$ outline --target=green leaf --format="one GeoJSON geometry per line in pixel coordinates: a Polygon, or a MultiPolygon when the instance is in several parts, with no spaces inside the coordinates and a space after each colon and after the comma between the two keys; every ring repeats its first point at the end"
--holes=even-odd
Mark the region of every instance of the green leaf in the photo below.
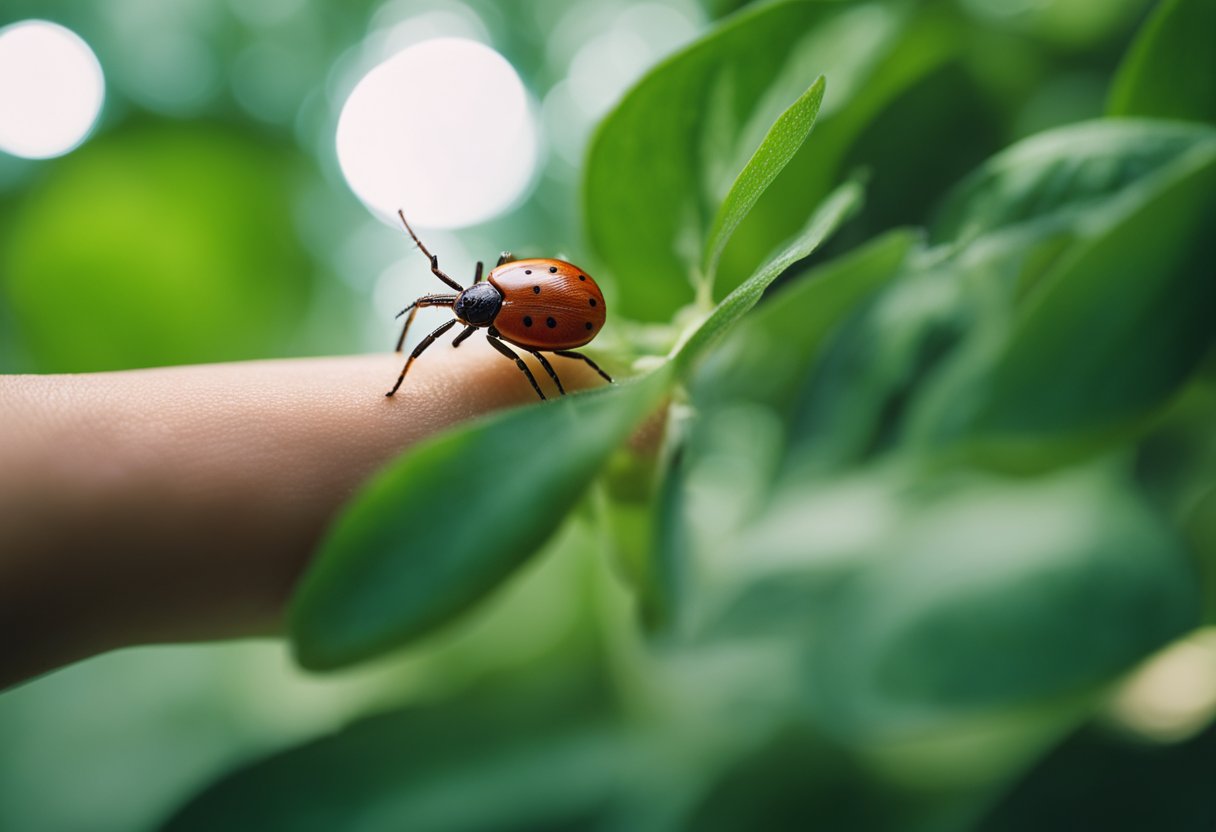
{"type": "MultiPolygon", "coordinates": [[[[1027,139],[984,164],[952,193],[931,234],[944,245],[912,256],[903,273],[868,306],[840,327],[825,349],[824,358],[797,397],[793,431],[801,462],[821,469],[853,463],[910,442],[921,443],[930,435],[946,436],[979,407],[975,402],[1022,306],[1037,298],[1049,277],[1090,240],[1102,235],[1152,189],[1156,177],[1196,147],[1210,143],[1216,133],[1203,126],[1144,121],[1108,121],[1067,127],[1027,139]]],[[[1050,383],[1050,371],[1061,359],[1040,354],[1039,383],[1050,383]]],[[[1082,343],[1088,320],[1061,334],[1082,343]]],[[[1144,227],[1123,236],[1127,245],[1140,246],[1144,227]]],[[[1028,393],[1019,406],[1032,409],[1041,398],[1038,391],[1028,393]]],[[[1129,336],[1126,345],[1131,352],[1139,348],[1140,336],[1129,336]]],[[[1049,450],[1035,465],[1056,464],[1049,450]]],[[[1061,344],[1062,360],[1069,360],[1072,347],[1061,344]]],[[[1089,302],[1106,303],[1104,295],[1089,302]]],[[[1143,243],[1153,250],[1155,239],[1143,243]]]]}
{"type": "Polygon", "coordinates": [[[917,236],[910,231],[896,230],[853,253],[806,274],[745,318],[740,325],[697,369],[692,381],[692,397],[699,413],[686,439],[671,439],[679,448],[661,484],[651,534],[655,560],[653,596],[663,626],[688,629],[690,620],[702,617],[696,608],[704,606],[703,591],[689,588],[704,566],[690,566],[697,552],[729,545],[729,539],[748,512],[763,514],[768,502],[768,481],[787,454],[778,413],[790,407],[789,399],[819,355],[820,347],[844,315],[897,271],[917,236]]]}
{"type": "Polygon", "coordinates": [[[1107,112],[1116,116],[1142,116],[1183,119],[1216,123],[1216,15],[1216,4],[1208,0],[1163,0],[1143,27],[1120,67],[1114,81],[1107,112]]]}
{"type": "Polygon", "coordinates": [[[865,214],[877,213],[876,230],[924,222],[920,207],[939,201],[943,183],[955,180],[986,155],[993,138],[989,109],[955,62],[968,34],[961,28],[958,14],[944,4],[867,4],[855,4],[807,32],[790,61],[787,72],[802,64],[802,79],[822,72],[831,83],[811,136],[740,224],[722,254],[713,286],[715,300],[724,297],[747,278],[777,244],[795,232],[801,220],[853,169],[873,170],[865,214]],[[894,205],[878,205],[872,197],[877,192],[894,205]],[[960,105],[959,95],[972,90],[960,105]]]}
{"type": "MultiPolygon", "coordinates": [[[[677,346],[672,362],[680,372],[695,368],[698,357],[711,349],[759,300],[766,288],[789,267],[807,256],[860,206],[864,192],[859,182],[847,182],[830,195],[809,220],[804,230],[731,294],[677,346]]],[[[688,522],[686,484],[689,476],[687,456],[696,459],[696,446],[691,450],[682,446],[662,482],[653,519],[653,535],[656,563],[652,593],[657,618],[665,626],[684,627],[688,604],[684,601],[687,565],[705,526],[688,522]]],[[[824,296],[825,306],[803,322],[802,341],[794,346],[814,350],[815,331],[821,338],[833,323],[832,312],[842,311],[865,292],[868,280],[845,281],[846,269],[824,284],[828,289],[813,292],[824,296]]],[[[776,420],[771,412],[754,407],[745,410],[740,436],[763,441],[771,433],[758,427],[776,420]]],[[[727,485],[735,513],[749,504],[740,498],[740,482],[734,481],[727,485]]],[[[753,364],[763,376],[765,354],[752,353],[753,364]]],[[[729,424],[736,411],[717,414],[711,413],[729,424]]],[[[810,361],[811,357],[795,352],[791,362],[810,361]]],[[[712,379],[715,371],[710,366],[701,378],[712,379]]],[[[794,290],[787,293],[802,301],[804,293],[794,290]]],[[[749,446],[747,453],[754,462],[756,446],[749,446]]],[[[705,431],[705,424],[698,424],[694,437],[705,431]]],[[[718,520],[732,512],[715,511],[718,520]]],[[[729,391],[720,395],[730,405],[729,391]]],[[[781,431],[779,425],[771,434],[778,437],[781,431]]],[[[799,285],[821,285],[803,280],[799,285]]],[[[702,387],[712,387],[712,381],[704,381],[702,387]]]]}
{"type": "Polygon", "coordinates": [[[292,602],[291,633],[299,662],[310,669],[332,669],[366,659],[419,638],[465,611],[493,590],[556,530],[613,451],[667,390],[669,374],[665,366],[641,379],[480,420],[419,444],[382,471],[351,501],[330,529],[292,602]]]}
{"type": "MultiPolygon", "coordinates": [[[[775,117],[827,68],[808,60],[800,47],[818,23],[842,11],[843,4],[818,0],[787,0],[744,10],[723,23],[701,40],[657,66],[630,91],[600,125],[589,147],[582,198],[590,241],[622,286],[618,309],[626,318],[666,322],[675,310],[693,300],[692,274],[701,262],[709,225],[728,186],[775,117]]],[[[820,200],[820,193],[803,208],[808,210],[820,200]]]]}
{"type": "Polygon", "coordinates": [[[992,338],[961,358],[954,372],[927,396],[912,433],[933,442],[962,442],[964,448],[1003,464],[1040,469],[1119,441],[1174,394],[1202,359],[1212,341],[1211,310],[1216,307],[1216,250],[1210,232],[1216,220],[1216,137],[1197,145],[1165,168],[1130,187],[1118,199],[1078,220],[1083,237],[1044,277],[1024,303],[1006,338],[992,338]]]}
{"type": "Polygon", "coordinates": [[[787,269],[810,254],[858,209],[864,197],[864,189],[857,181],[851,181],[841,186],[829,196],[810,218],[803,230],[780,250],[773,255],[746,281],[715,307],[708,317],[687,334],[673,352],[673,360],[678,370],[686,369],[701,355],[728,332],[730,328],[758,302],[767,287],[787,269]]]}
{"type": "Polygon", "coordinates": [[[856,571],[866,543],[878,542],[898,515],[898,493],[878,477],[843,475],[819,486],[801,479],[792,488],[780,474],[788,449],[781,419],[767,407],[744,403],[726,403],[700,414],[691,426],[666,481],[655,534],[661,579],[659,596],[666,626],[686,637],[707,642],[715,639],[766,636],[788,644],[800,643],[841,577],[856,571]]]}
{"type": "Polygon", "coordinates": [[[914,735],[957,720],[1024,708],[1095,690],[1198,622],[1199,606],[1191,568],[1177,540],[1115,474],[1100,468],[1035,479],[962,478],[947,487],[906,491],[904,518],[878,547],[861,574],[836,588],[830,610],[817,625],[821,634],[810,666],[820,724],[854,738],[892,738],[914,735]]]}
{"type": "Polygon", "coordinates": [[[736,178],[714,219],[705,249],[701,271],[702,278],[712,286],[719,259],[731,235],[747,215],[760,197],[805,142],[813,127],[823,99],[825,84],[824,76],[820,76],[773,124],[751,158],[736,178]]]}
{"type": "Polygon", "coordinates": [[[1174,161],[1196,144],[1212,140],[1215,133],[1209,128],[1193,125],[1148,121],[1116,121],[1104,120],[1068,126],[1031,137],[998,154],[977,169],[950,193],[930,228],[932,242],[963,244],[994,232],[1026,227],[1046,233],[1053,229],[1073,225],[1089,214],[1099,212],[1117,195],[1174,161]]]}
{"type": "Polygon", "coordinates": [[[890,450],[909,396],[956,346],[963,333],[983,326],[986,296],[934,252],[913,251],[897,275],[837,326],[822,349],[822,357],[792,392],[791,447],[788,466],[822,469],[844,468],[890,450]]]}
{"type": "MultiPolygon", "coordinates": [[[[793,438],[806,462],[821,468],[850,464],[935,434],[939,443],[973,414],[996,357],[1009,338],[1020,309],[1039,297],[1054,273],[1149,194],[1164,171],[1197,147],[1211,142],[1216,133],[1202,126],[1160,122],[1110,121],[1066,127],[1025,140],[987,162],[952,193],[931,234],[944,245],[914,255],[896,280],[834,333],[816,370],[797,397],[793,438]]],[[[1058,333],[1086,349],[1085,331],[1089,325],[1103,326],[1105,318],[1091,313],[1106,304],[1106,288],[1094,287],[1095,295],[1071,330],[1058,333]]],[[[1072,343],[1060,342],[1057,357],[1040,352],[1039,383],[1051,384],[1051,368],[1071,360],[1072,343]]],[[[1124,231],[1124,244],[1155,250],[1157,231],[1146,226],[1124,231]]],[[[1025,410],[1037,406],[1041,393],[1033,389],[1018,405],[1025,410]]],[[[1125,347],[1132,354],[1140,347],[1141,336],[1128,334],[1125,347]]],[[[1112,378],[1107,371],[1092,383],[1112,378]]]]}
{"type": "Polygon", "coordinates": [[[771,405],[783,411],[790,407],[792,393],[808,374],[828,336],[857,305],[897,273],[918,236],[910,230],[900,229],[884,234],[856,250],[816,268],[779,290],[750,314],[699,367],[692,382],[693,399],[701,408],[740,399],[771,405]]]}

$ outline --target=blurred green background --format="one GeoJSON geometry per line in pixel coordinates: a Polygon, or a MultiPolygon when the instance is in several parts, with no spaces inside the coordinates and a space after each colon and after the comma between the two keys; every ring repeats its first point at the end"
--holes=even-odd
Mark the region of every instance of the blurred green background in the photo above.
{"type": "MultiPolygon", "coordinates": [[[[1216,764],[1216,642],[1209,622],[1216,604],[1216,396],[1211,297],[1211,214],[1171,203],[1147,225],[1114,213],[1144,179],[1210,138],[1179,122],[1135,135],[1051,134],[1081,162],[1042,186],[1031,154],[957,190],[968,173],[1018,141],[1110,112],[1173,117],[1211,92],[1204,75],[1159,114],[1111,84],[1155,6],[1147,0],[789,4],[757,15],[705,50],[704,68],[639,90],[588,145],[599,122],[644,73],[748,5],[730,0],[321,3],[317,0],[70,3],[8,0],[0,24],[40,17],[70,27],[94,49],[106,78],[100,123],[79,148],[52,160],[0,156],[0,372],[69,372],[387,349],[396,310],[432,286],[424,263],[346,187],[333,145],[339,111],[352,87],[380,56],[435,36],[473,37],[501,52],[526,84],[541,141],[536,174],[513,208],[477,226],[428,231],[424,238],[454,276],[508,248],[522,255],[564,254],[596,268],[618,320],[603,346],[620,364],[667,348],[696,293],[677,246],[687,215],[655,209],[672,181],[712,206],[776,113],[823,71],[829,91],[812,139],[756,206],[723,253],[714,298],[737,286],[834,186],[857,173],[866,204],[798,274],[872,274],[873,294],[823,339],[788,314],[807,288],[789,276],[786,295],[708,359],[674,409],[698,414],[656,497],[647,463],[625,457],[533,562],[485,605],[409,652],[333,678],[303,675],[279,642],[136,648],[98,657],[0,695],[0,830],[152,829],[221,777],[232,776],[177,817],[180,828],[247,828],[1202,829],[1216,824],[1208,782],[1216,764]],[[1146,256],[1196,296],[1179,305],[1145,295],[1145,344],[1095,323],[1085,348],[999,363],[999,396],[982,398],[988,356],[1048,264],[1096,227],[1144,230],[1146,256]],[[693,95],[704,82],[723,85],[694,126],[655,123],[665,95],[693,95]],[[971,248],[951,248],[1022,217],[1038,224],[971,248]],[[634,592],[679,625],[639,628],[634,592]],[[678,600],[649,598],[667,568],[680,573],[678,600]],[[1040,393],[1048,369],[1082,402],[1040,393]],[[964,462],[924,452],[963,435],[964,462]],[[1088,393],[1094,374],[1133,379],[1088,393]],[[1188,337],[1155,338],[1152,323],[1188,337]]],[[[1089,268],[1097,286],[1135,253],[1103,249],[1089,268]]],[[[1046,319],[1025,338],[1048,345],[1072,319],[1046,319]]],[[[1213,3],[1171,3],[1196,12],[1201,34],[1213,3]]],[[[1088,318],[1113,309],[1094,296],[1088,318]]]]}

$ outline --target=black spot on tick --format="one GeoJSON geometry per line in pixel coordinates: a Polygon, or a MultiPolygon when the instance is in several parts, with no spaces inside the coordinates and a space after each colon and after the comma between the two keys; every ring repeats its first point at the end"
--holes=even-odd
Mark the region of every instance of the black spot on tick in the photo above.
{"type": "Polygon", "coordinates": [[[593,329],[593,325],[590,321],[585,324],[585,329],[589,331],[593,329]]]}
{"type": "Polygon", "coordinates": [[[595,298],[589,298],[589,304],[592,308],[593,307],[597,306],[597,302],[595,298]]]}
{"type": "Polygon", "coordinates": [[[549,272],[551,273],[555,273],[559,270],[555,267],[551,266],[550,268],[549,266],[549,272]]]}
{"type": "Polygon", "coordinates": [[[556,328],[557,322],[554,317],[547,317],[546,323],[549,328],[556,328]]]}
{"type": "Polygon", "coordinates": [[[580,281],[584,281],[587,279],[585,275],[579,275],[579,279],[580,281]]]}
{"type": "Polygon", "coordinates": [[[533,322],[532,318],[529,316],[523,316],[523,323],[525,327],[531,327],[533,322]]]}
{"type": "Polygon", "coordinates": [[[533,290],[534,294],[539,294],[541,290],[539,286],[538,285],[534,286],[533,285],[533,290]]]}
{"type": "Polygon", "coordinates": [[[525,274],[529,275],[533,273],[532,272],[531,270],[525,270],[525,274]]]}

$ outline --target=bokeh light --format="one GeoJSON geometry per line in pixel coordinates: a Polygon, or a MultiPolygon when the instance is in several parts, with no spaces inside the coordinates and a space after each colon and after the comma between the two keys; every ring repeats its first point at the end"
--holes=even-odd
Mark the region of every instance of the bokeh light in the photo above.
{"type": "Polygon", "coordinates": [[[336,143],[339,162],[349,186],[374,213],[393,223],[398,209],[404,209],[413,223],[432,228],[457,228],[493,218],[519,199],[532,180],[537,160],[537,137],[527,93],[513,67],[493,49],[475,41],[456,38],[437,38],[410,46],[368,72],[348,97],[339,118],[336,143]]]}
{"type": "Polygon", "coordinates": [[[1159,742],[1177,742],[1187,739],[1207,727],[1216,715],[1216,626],[1201,629],[1161,651],[1143,664],[1117,691],[1110,705],[1110,716],[1124,729],[1142,738],[1159,742]]]}
{"type": "Polygon", "coordinates": [[[96,56],[88,44],[70,30],[48,21],[28,20],[0,29],[0,150],[26,158],[50,158],[69,152],[84,140],[98,117],[104,98],[104,76],[96,56]]]}

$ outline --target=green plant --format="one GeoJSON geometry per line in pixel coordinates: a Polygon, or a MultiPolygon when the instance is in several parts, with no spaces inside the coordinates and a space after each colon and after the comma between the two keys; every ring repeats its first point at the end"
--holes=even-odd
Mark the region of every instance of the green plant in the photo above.
{"type": "MultiPolygon", "coordinates": [[[[1216,557],[1200,508],[1211,514],[1210,466],[1168,489],[1141,473],[1155,435],[1177,421],[1178,402],[1210,392],[1216,192],[1216,131],[1202,84],[1189,84],[1195,60],[1211,58],[1191,40],[1210,3],[1164,2],[1117,73],[1109,117],[1053,129],[1017,142],[978,167],[912,228],[882,228],[893,206],[866,203],[867,174],[851,170],[849,150],[896,100],[954,59],[956,20],[934,3],[921,14],[899,4],[860,8],[789,0],[747,9],[649,73],[603,122],[589,152],[584,187],[589,238],[615,282],[619,365],[634,372],[618,386],[480,419],[418,445],[375,477],[334,524],[293,601],[291,636],[302,664],[332,670],[418,642],[472,611],[542,549],[549,559],[600,548],[620,580],[579,599],[596,607],[592,657],[551,656],[518,679],[451,705],[384,716],[238,772],[185,807],[171,828],[217,828],[236,816],[306,828],[580,828],[753,827],[762,819],[816,817],[829,828],[965,828],[991,810],[1002,788],[1095,710],[1108,686],[1149,654],[1201,623],[1203,602],[1195,570],[1216,557]],[[656,412],[664,424],[662,443],[626,442],[656,412]]],[[[895,159],[881,153],[869,160],[876,180],[895,159]]],[[[1203,430],[1183,428],[1178,442],[1199,447],[1203,430]]]]}

